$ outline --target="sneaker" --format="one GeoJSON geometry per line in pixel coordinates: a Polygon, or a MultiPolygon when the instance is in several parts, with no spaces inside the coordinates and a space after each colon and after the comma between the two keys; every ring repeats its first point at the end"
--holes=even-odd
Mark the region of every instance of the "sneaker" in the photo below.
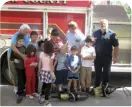
{"type": "Polygon", "coordinates": [[[23,99],[23,96],[18,96],[16,102],[17,103],[21,103],[23,99]]]}
{"type": "Polygon", "coordinates": [[[39,98],[39,103],[42,104],[45,102],[44,98],[42,97],[39,98]]]}
{"type": "Polygon", "coordinates": [[[25,95],[30,99],[32,99],[35,98],[31,95],[25,95]]]}
{"type": "Polygon", "coordinates": [[[44,104],[44,106],[52,106],[51,103],[47,103],[49,104],[44,104]]]}
{"type": "Polygon", "coordinates": [[[41,96],[37,93],[33,93],[33,96],[37,97],[41,96]]]}
{"type": "Polygon", "coordinates": [[[17,90],[18,90],[16,86],[15,86],[13,90],[14,93],[17,94],[17,90]]]}

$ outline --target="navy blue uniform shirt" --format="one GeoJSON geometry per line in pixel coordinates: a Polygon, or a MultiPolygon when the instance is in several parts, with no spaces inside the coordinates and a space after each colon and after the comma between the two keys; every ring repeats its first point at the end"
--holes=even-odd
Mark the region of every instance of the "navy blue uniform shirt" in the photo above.
{"type": "Polygon", "coordinates": [[[93,35],[95,39],[95,47],[96,55],[110,55],[111,57],[112,54],[112,50],[113,52],[112,48],[114,47],[117,47],[119,45],[118,40],[115,33],[113,31],[109,30],[108,30],[104,33],[102,33],[101,29],[98,30],[93,33],[93,35]]]}

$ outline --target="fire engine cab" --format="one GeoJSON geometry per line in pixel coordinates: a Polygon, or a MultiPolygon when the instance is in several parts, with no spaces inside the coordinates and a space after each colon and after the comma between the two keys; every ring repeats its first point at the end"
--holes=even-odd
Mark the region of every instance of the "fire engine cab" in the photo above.
{"type": "Polygon", "coordinates": [[[9,56],[8,51],[7,51],[10,45],[11,39],[11,38],[15,32],[17,32],[21,24],[25,23],[30,25],[28,26],[30,26],[32,30],[36,30],[38,31],[40,36],[44,38],[46,38],[47,34],[47,29],[51,27],[54,28],[58,29],[60,33],[60,38],[64,39],[67,29],[67,24],[72,20],[76,21],[80,29],[85,35],[93,33],[92,32],[92,22],[93,10],[91,1],[79,1],[59,0],[21,0],[23,1],[16,0],[12,0],[4,4],[0,12],[1,14],[1,18],[0,25],[1,23],[0,34],[0,50],[1,74],[11,83],[13,83],[13,78],[14,74],[12,73],[11,66],[9,62],[9,56]]]}

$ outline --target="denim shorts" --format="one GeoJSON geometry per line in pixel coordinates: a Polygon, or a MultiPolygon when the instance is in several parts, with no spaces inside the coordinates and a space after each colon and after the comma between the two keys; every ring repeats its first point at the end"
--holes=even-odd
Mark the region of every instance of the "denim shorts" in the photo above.
{"type": "Polygon", "coordinates": [[[73,79],[79,79],[79,73],[77,72],[78,73],[73,73],[70,71],[68,71],[68,80],[73,79]]]}
{"type": "Polygon", "coordinates": [[[55,84],[60,85],[58,84],[67,85],[68,81],[67,80],[68,70],[62,69],[64,70],[60,70],[55,72],[56,78],[55,84]]]}

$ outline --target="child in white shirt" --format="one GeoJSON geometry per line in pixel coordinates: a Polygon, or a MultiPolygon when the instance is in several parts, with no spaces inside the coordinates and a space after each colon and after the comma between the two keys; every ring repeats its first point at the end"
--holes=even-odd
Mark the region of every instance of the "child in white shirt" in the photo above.
{"type": "Polygon", "coordinates": [[[82,65],[80,75],[80,80],[82,91],[90,92],[89,91],[89,90],[91,83],[91,78],[92,68],[93,62],[96,56],[95,50],[93,46],[92,48],[92,40],[90,36],[86,36],[88,37],[85,39],[85,44],[82,48],[81,51],[81,55],[82,65]]]}

